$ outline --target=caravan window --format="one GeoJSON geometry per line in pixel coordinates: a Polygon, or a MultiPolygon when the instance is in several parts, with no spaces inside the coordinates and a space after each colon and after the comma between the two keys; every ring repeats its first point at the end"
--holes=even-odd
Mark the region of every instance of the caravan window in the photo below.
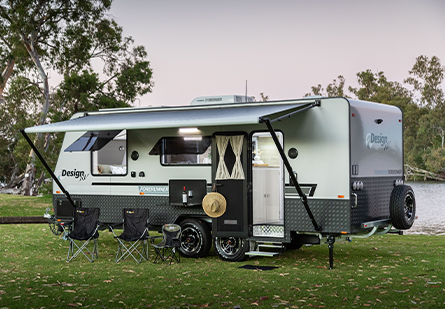
{"type": "Polygon", "coordinates": [[[123,130],[112,139],[105,145],[98,150],[92,151],[92,175],[127,175],[127,139],[126,130],[123,130]]]}
{"type": "Polygon", "coordinates": [[[211,165],[211,137],[193,136],[181,136],[179,137],[164,137],[160,139],[149,153],[151,155],[160,155],[161,163],[163,165],[211,165]]]}

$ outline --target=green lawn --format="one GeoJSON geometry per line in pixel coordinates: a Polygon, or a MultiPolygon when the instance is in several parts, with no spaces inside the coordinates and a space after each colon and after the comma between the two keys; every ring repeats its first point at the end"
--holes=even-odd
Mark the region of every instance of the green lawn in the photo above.
{"type": "Polygon", "coordinates": [[[43,216],[45,212],[47,207],[52,208],[52,196],[34,197],[16,195],[0,194],[0,217],[27,216],[43,216]]]}
{"type": "MultiPolygon", "coordinates": [[[[138,264],[132,259],[117,264],[113,262],[118,245],[109,231],[101,231],[99,239],[99,258],[91,264],[81,255],[70,263],[66,262],[68,242],[50,232],[48,225],[40,224],[24,224],[20,225],[0,225],[0,308],[195,308],[207,307],[216,308],[361,308],[366,307],[389,308],[439,308],[445,306],[445,252],[443,236],[385,235],[349,242],[336,242],[334,251],[335,269],[328,270],[328,245],[305,247],[298,250],[286,251],[283,255],[273,258],[253,258],[237,263],[222,262],[211,250],[210,256],[200,259],[182,259],[180,263],[170,265],[145,262],[138,264]],[[262,266],[277,266],[278,268],[268,271],[249,270],[238,268],[246,264],[262,266]]],[[[150,259],[154,260],[154,250],[150,248],[150,259]]]]}

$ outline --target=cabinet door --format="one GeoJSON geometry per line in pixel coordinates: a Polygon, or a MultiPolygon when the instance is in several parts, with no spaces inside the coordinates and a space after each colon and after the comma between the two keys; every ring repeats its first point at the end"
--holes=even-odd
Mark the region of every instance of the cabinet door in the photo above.
{"type": "Polygon", "coordinates": [[[280,173],[279,168],[272,168],[267,170],[267,177],[266,175],[267,180],[266,184],[267,190],[267,195],[266,204],[267,214],[266,212],[268,222],[274,222],[279,220],[280,210],[280,188],[281,182],[279,181],[280,173]]]}
{"type": "Polygon", "coordinates": [[[267,174],[265,170],[261,168],[255,167],[253,169],[253,182],[252,186],[253,192],[253,224],[264,223],[267,219],[267,213],[266,209],[267,199],[267,190],[266,192],[267,184],[267,174]]]}

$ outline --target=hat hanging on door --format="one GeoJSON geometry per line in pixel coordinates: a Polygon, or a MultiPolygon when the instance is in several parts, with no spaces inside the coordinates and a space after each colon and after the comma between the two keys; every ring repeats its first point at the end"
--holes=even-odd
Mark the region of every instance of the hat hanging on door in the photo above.
{"type": "Polygon", "coordinates": [[[225,199],[224,196],[219,193],[215,192],[211,192],[206,195],[203,199],[202,204],[203,209],[207,215],[213,218],[216,218],[221,216],[225,213],[227,204],[225,199]]]}

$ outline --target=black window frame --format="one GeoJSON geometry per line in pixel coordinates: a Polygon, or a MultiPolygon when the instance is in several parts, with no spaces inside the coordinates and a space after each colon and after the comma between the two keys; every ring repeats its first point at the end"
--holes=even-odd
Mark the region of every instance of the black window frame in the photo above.
{"type": "Polygon", "coordinates": [[[149,155],[159,155],[160,165],[168,167],[175,166],[173,167],[182,166],[188,166],[192,167],[203,166],[211,166],[213,162],[205,163],[165,163],[163,159],[164,159],[166,155],[180,154],[189,155],[201,155],[205,153],[208,149],[208,148],[212,146],[212,136],[197,136],[192,135],[188,136],[166,136],[162,137],[157,141],[155,145],[149,153],[149,155]],[[164,153],[164,147],[159,147],[164,143],[163,141],[167,139],[168,140],[180,139],[184,140],[184,138],[200,138],[205,139],[209,141],[208,145],[204,152],[200,153],[164,153]]]}

